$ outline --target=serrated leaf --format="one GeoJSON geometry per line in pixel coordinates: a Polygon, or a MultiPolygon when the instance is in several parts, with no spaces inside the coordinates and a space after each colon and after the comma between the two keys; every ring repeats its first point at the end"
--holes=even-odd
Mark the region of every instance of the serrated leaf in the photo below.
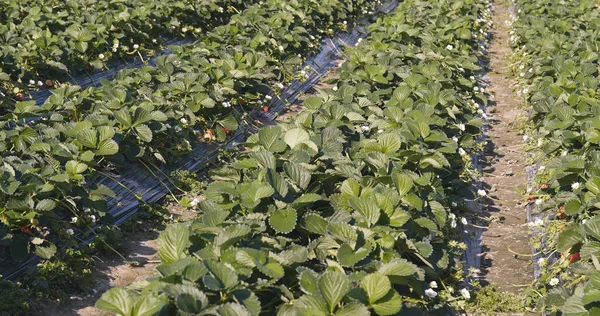
{"type": "Polygon", "coordinates": [[[269,218],[269,222],[272,228],[276,231],[282,233],[289,233],[295,228],[297,220],[297,214],[295,209],[281,209],[274,212],[269,218]]]}
{"type": "Polygon", "coordinates": [[[298,145],[306,142],[310,140],[309,134],[303,129],[301,128],[294,128],[287,131],[284,136],[284,141],[293,149],[298,145]]]}
{"type": "Polygon", "coordinates": [[[362,216],[367,223],[369,227],[373,226],[380,219],[381,211],[375,202],[371,198],[367,197],[352,197],[349,201],[351,207],[362,216]]]}
{"type": "Polygon", "coordinates": [[[317,234],[323,235],[327,233],[327,221],[320,216],[316,214],[308,214],[303,217],[303,219],[304,225],[303,223],[304,228],[310,232],[317,234]]]}
{"type": "Polygon", "coordinates": [[[401,310],[402,306],[402,301],[400,296],[397,292],[392,290],[388,292],[388,294],[377,302],[371,303],[371,306],[375,312],[379,315],[392,315],[396,314],[401,310]]]}
{"type": "Polygon", "coordinates": [[[313,270],[305,269],[298,275],[298,277],[300,288],[305,294],[319,295],[318,283],[318,279],[317,274],[312,271],[313,270]]]}
{"type": "Polygon", "coordinates": [[[261,313],[261,306],[260,302],[258,298],[254,293],[247,289],[242,289],[231,292],[236,301],[245,307],[252,315],[257,316],[261,313]]]}
{"type": "Polygon", "coordinates": [[[228,289],[234,287],[238,282],[238,276],[236,272],[230,267],[222,263],[210,260],[206,263],[206,267],[207,267],[210,273],[203,276],[202,280],[205,286],[211,290],[218,291],[228,289]]]}
{"type": "Polygon", "coordinates": [[[394,172],[392,175],[392,179],[395,185],[398,190],[400,197],[404,196],[410,191],[413,186],[413,180],[408,175],[400,173],[394,172]]]}
{"type": "Polygon", "coordinates": [[[162,263],[171,263],[183,258],[186,257],[185,250],[186,250],[189,236],[189,228],[183,224],[174,224],[176,225],[171,225],[163,232],[162,232],[157,240],[158,252],[162,263]]]}
{"type": "Polygon", "coordinates": [[[134,306],[136,300],[134,296],[131,292],[121,288],[112,288],[103,294],[100,299],[96,302],[95,307],[99,309],[108,311],[116,313],[116,314],[129,316],[134,306]]]}
{"type": "Polygon", "coordinates": [[[369,303],[373,303],[384,297],[391,289],[391,284],[389,280],[388,276],[376,272],[368,275],[362,279],[360,285],[365,291],[369,299],[369,303]]]}
{"type": "Polygon", "coordinates": [[[55,244],[49,242],[48,246],[43,246],[39,245],[35,247],[35,254],[42,258],[47,259],[49,259],[55,255],[57,248],[55,244]]]}
{"type": "Polygon", "coordinates": [[[309,184],[311,179],[311,175],[309,171],[302,167],[298,164],[294,163],[284,163],[284,170],[287,176],[297,185],[303,190],[307,188],[309,184]]]}
{"type": "Polygon", "coordinates": [[[320,292],[322,297],[324,298],[328,305],[330,313],[334,311],[337,305],[350,289],[350,286],[346,275],[339,271],[335,270],[329,270],[320,276],[318,283],[320,292]]]}

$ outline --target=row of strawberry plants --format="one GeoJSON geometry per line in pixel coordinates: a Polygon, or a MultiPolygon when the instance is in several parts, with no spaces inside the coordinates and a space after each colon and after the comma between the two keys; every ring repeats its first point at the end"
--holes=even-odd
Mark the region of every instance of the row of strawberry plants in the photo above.
{"type": "MultiPolygon", "coordinates": [[[[309,0],[292,2],[273,0],[255,5],[234,16],[229,24],[217,28],[193,44],[176,48],[174,53],[156,58],[157,65],[121,71],[112,82],[82,90],[76,86],[67,86],[53,90],[53,94],[40,108],[32,101],[18,102],[14,110],[3,116],[0,147],[2,151],[1,219],[8,237],[3,239],[13,258],[20,261],[26,258],[32,247],[37,255],[48,258],[57,248],[45,238],[51,233],[62,238],[68,238],[79,230],[84,232],[106,213],[106,196],[113,196],[106,186],[85,184],[105,169],[121,165],[123,161],[137,159],[171,161],[190,150],[202,135],[201,130],[211,140],[215,134],[220,141],[238,127],[239,113],[268,99],[271,89],[280,90],[303,60],[296,54],[305,55],[318,48],[318,40],[328,29],[345,27],[362,15],[363,1],[315,3],[309,0]],[[37,120],[28,120],[32,117],[42,117],[37,120]]],[[[379,4],[371,1],[369,7],[379,4]]]]}
{"type": "Polygon", "coordinates": [[[600,32],[600,12],[595,1],[589,0],[567,1],[541,0],[516,0],[517,15],[512,23],[511,42],[514,49],[513,68],[521,87],[519,92],[528,104],[529,118],[524,138],[539,167],[534,180],[534,186],[527,192],[543,219],[530,223],[533,230],[542,230],[543,234],[533,239],[534,251],[543,255],[535,260],[543,272],[535,284],[535,289],[540,295],[538,309],[553,315],[585,315],[597,313],[600,299],[600,220],[598,216],[600,187],[600,149],[599,145],[600,127],[598,91],[600,32]]]}
{"type": "Polygon", "coordinates": [[[221,0],[206,2],[169,1],[161,2],[144,0],[79,2],[75,1],[61,1],[49,4],[45,1],[35,0],[20,1],[4,0],[0,2],[0,33],[5,35],[0,38],[0,91],[3,97],[2,107],[9,107],[16,101],[24,99],[28,90],[55,85],[55,80],[64,81],[80,72],[103,68],[112,60],[121,59],[144,58],[160,50],[165,37],[199,36],[214,27],[226,23],[231,15],[251,5],[255,1],[221,0]]]}
{"type": "Polygon", "coordinates": [[[123,315],[151,314],[199,313],[249,315],[319,315],[420,314],[424,311],[444,315],[463,307],[470,294],[467,288],[456,288],[464,273],[459,257],[466,246],[460,242],[461,232],[456,230],[458,217],[466,206],[463,199],[473,199],[469,152],[478,150],[476,137],[481,134],[482,122],[477,113],[488,100],[478,87],[474,77],[479,70],[477,52],[487,25],[488,3],[482,0],[438,1],[406,0],[391,15],[382,18],[370,27],[369,37],[356,47],[349,49],[332,87],[306,99],[302,110],[290,121],[267,127],[248,137],[245,151],[229,164],[213,172],[213,180],[197,203],[199,215],[192,223],[169,226],[158,239],[160,263],[155,277],[131,285],[129,289],[114,288],[104,294],[95,306],[123,315]]]}

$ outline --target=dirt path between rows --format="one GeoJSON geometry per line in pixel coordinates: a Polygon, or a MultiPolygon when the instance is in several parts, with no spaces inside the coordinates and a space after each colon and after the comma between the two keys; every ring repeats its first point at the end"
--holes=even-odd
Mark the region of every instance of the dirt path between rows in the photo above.
{"type": "Polygon", "coordinates": [[[482,250],[482,284],[489,283],[502,292],[518,293],[533,281],[533,269],[531,265],[530,248],[528,242],[528,230],[526,224],[527,219],[525,205],[522,198],[514,189],[526,187],[525,167],[527,163],[523,140],[516,125],[523,116],[521,102],[522,98],[514,93],[514,82],[510,74],[508,57],[510,52],[509,41],[509,29],[505,22],[509,20],[508,4],[502,0],[495,0],[493,15],[493,38],[489,52],[489,70],[487,77],[489,84],[488,89],[496,96],[489,111],[490,120],[485,155],[482,162],[483,182],[489,198],[482,204],[483,217],[489,218],[489,225],[483,233],[481,242],[482,250]]]}

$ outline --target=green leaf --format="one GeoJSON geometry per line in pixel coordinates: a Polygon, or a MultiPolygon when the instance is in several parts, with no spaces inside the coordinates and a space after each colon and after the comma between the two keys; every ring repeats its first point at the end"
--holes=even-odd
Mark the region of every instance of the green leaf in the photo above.
{"type": "Polygon", "coordinates": [[[367,248],[362,247],[355,250],[348,244],[344,243],[338,250],[336,255],[340,264],[346,267],[353,267],[357,263],[367,257],[371,251],[367,248]]]}
{"type": "Polygon", "coordinates": [[[368,308],[362,304],[358,303],[351,303],[343,306],[342,306],[341,310],[338,311],[334,314],[337,316],[359,316],[370,315],[368,308]]]}
{"type": "Polygon", "coordinates": [[[367,223],[369,227],[373,226],[380,219],[381,211],[373,199],[369,197],[352,197],[349,201],[351,207],[362,216],[367,223]]]}
{"type": "Polygon", "coordinates": [[[318,277],[314,271],[307,269],[303,269],[298,276],[300,288],[305,294],[319,295],[318,282],[318,277]]]}
{"type": "Polygon", "coordinates": [[[258,134],[260,144],[267,150],[273,151],[274,147],[279,147],[275,144],[277,144],[282,133],[281,129],[277,126],[268,126],[270,127],[265,127],[260,130],[258,134]]]}
{"type": "Polygon", "coordinates": [[[86,170],[87,170],[88,166],[85,164],[72,160],[69,160],[65,165],[65,169],[69,174],[74,175],[82,173],[86,170]]]}
{"type": "Polygon", "coordinates": [[[566,215],[573,215],[578,214],[581,208],[581,204],[579,200],[571,200],[565,203],[564,211],[566,215]]]}
{"type": "Polygon", "coordinates": [[[210,273],[203,276],[203,281],[204,285],[211,290],[218,291],[228,289],[234,287],[238,282],[238,276],[236,272],[230,267],[222,263],[211,260],[205,263],[210,273]]]}
{"type": "Polygon", "coordinates": [[[297,208],[302,207],[308,204],[310,204],[323,199],[320,195],[312,193],[307,193],[309,194],[304,194],[292,202],[292,205],[297,208]]]}
{"type": "Polygon", "coordinates": [[[36,210],[45,211],[49,211],[53,210],[56,206],[56,202],[53,200],[49,199],[45,199],[40,201],[39,201],[36,206],[36,210]]]}
{"type": "Polygon", "coordinates": [[[389,291],[387,295],[378,301],[370,304],[375,312],[379,315],[392,315],[396,314],[400,311],[402,307],[402,303],[400,295],[395,291],[389,291]]]}
{"type": "Polygon", "coordinates": [[[294,307],[300,310],[300,315],[305,316],[311,315],[318,316],[324,316],[329,315],[328,310],[327,302],[319,296],[309,295],[302,296],[294,303],[294,307]]]}
{"type": "Polygon", "coordinates": [[[391,284],[388,276],[376,272],[368,275],[361,280],[360,286],[364,289],[367,294],[369,299],[369,303],[373,303],[384,297],[391,289],[391,284]]]}
{"type": "Polygon", "coordinates": [[[392,179],[395,185],[398,190],[400,197],[404,196],[410,191],[413,186],[413,180],[408,175],[399,173],[398,172],[394,172],[393,174],[392,172],[392,179]]]}
{"type": "Polygon", "coordinates": [[[119,315],[130,316],[135,303],[135,297],[131,293],[131,292],[121,288],[112,288],[103,294],[100,299],[96,302],[95,307],[99,309],[108,311],[113,312],[119,315]]]}
{"type": "Polygon", "coordinates": [[[252,315],[257,316],[261,313],[261,306],[260,302],[258,298],[254,293],[247,289],[242,289],[231,292],[236,301],[244,306],[252,315]]]}
{"type": "Polygon", "coordinates": [[[325,300],[329,307],[329,311],[332,312],[334,311],[337,305],[350,289],[350,286],[346,275],[338,270],[328,270],[320,277],[318,282],[319,288],[321,295],[325,300]]]}
{"type": "Polygon", "coordinates": [[[600,193],[600,177],[596,176],[594,176],[587,181],[586,186],[587,189],[596,195],[600,193]]]}
{"type": "Polygon", "coordinates": [[[151,130],[147,125],[142,124],[137,126],[133,129],[136,131],[136,134],[142,141],[147,142],[151,142],[153,137],[153,134],[151,130]]]}
{"type": "Polygon", "coordinates": [[[288,184],[284,178],[278,173],[274,170],[269,168],[265,174],[265,178],[266,182],[270,184],[277,192],[280,196],[284,197],[287,195],[288,191],[288,184]]]}
{"type": "Polygon", "coordinates": [[[295,209],[281,209],[274,212],[269,218],[269,222],[272,228],[276,231],[280,233],[289,233],[295,228],[297,220],[297,214],[295,209]]]}
{"type": "Polygon", "coordinates": [[[308,213],[310,214],[305,215],[303,219],[304,223],[304,228],[308,231],[317,234],[323,235],[327,233],[327,221],[320,216],[316,214],[312,214],[308,213]]]}
{"type": "Polygon", "coordinates": [[[290,148],[294,149],[298,144],[301,144],[306,142],[310,140],[309,134],[303,129],[301,128],[294,128],[289,130],[285,133],[284,140],[290,147],[290,148]]]}
{"type": "Polygon", "coordinates": [[[103,141],[99,143],[97,149],[93,152],[97,155],[103,155],[110,156],[115,154],[119,151],[119,147],[117,143],[113,140],[112,139],[108,139],[103,141]]]}
{"type": "Polygon", "coordinates": [[[168,298],[164,295],[157,296],[153,295],[147,295],[137,300],[133,309],[131,315],[140,316],[150,316],[155,315],[165,306],[169,304],[168,298]]]}
{"type": "Polygon", "coordinates": [[[572,224],[559,234],[557,240],[557,251],[561,253],[568,250],[573,246],[583,241],[584,235],[583,231],[580,226],[576,224],[572,224]]]}
{"type": "Polygon", "coordinates": [[[304,190],[308,187],[311,179],[311,175],[309,171],[302,167],[298,164],[294,163],[285,163],[283,167],[286,174],[293,182],[299,187],[304,190]]]}
{"type": "Polygon", "coordinates": [[[382,265],[378,270],[378,272],[384,275],[391,276],[410,276],[416,273],[420,270],[415,264],[411,263],[404,259],[395,259],[391,261],[382,265]]]}
{"type": "Polygon", "coordinates": [[[171,263],[183,258],[186,257],[185,250],[186,250],[189,236],[189,228],[183,224],[174,224],[176,225],[171,225],[162,233],[160,235],[157,241],[159,255],[162,263],[171,263]]]}
{"type": "Polygon", "coordinates": [[[51,243],[47,246],[43,246],[39,245],[35,247],[35,254],[42,258],[47,259],[49,259],[55,255],[57,248],[54,243],[51,243]]]}

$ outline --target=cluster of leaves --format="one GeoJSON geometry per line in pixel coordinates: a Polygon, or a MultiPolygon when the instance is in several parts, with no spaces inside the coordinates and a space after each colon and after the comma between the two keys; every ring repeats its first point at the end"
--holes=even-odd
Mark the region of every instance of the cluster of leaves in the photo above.
{"type": "Polygon", "coordinates": [[[538,306],[541,310],[550,311],[549,315],[585,315],[598,313],[600,309],[599,271],[600,266],[596,258],[600,256],[600,218],[597,214],[600,209],[599,199],[600,189],[600,127],[598,91],[599,76],[600,14],[596,1],[587,0],[569,1],[539,0],[520,0],[515,2],[519,13],[513,24],[514,70],[522,86],[521,92],[530,108],[530,118],[527,130],[531,151],[540,161],[541,167],[536,177],[537,185],[530,193],[530,199],[534,200],[548,220],[543,225],[545,243],[540,251],[545,254],[551,254],[550,259],[542,258],[537,262],[543,269],[543,274],[535,285],[542,296],[538,306]]]}
{"type": "Polygon", "coordinates": [[[453,309],[462,309],[465,302],[455,287],[464,273],[459,257],[466,246],[457,241],[461,234],[456,228],[456,212],[464,207],[463,198],[473,198],[468,170],[470,159],[467,152],[476,149],[476,138],[481,132],[482,123],[477,115],[478,105],[487,102],[486,96],[476,91],[473,75],[480,70],[476,55],[483,26],[477,23],[478,17],[488,10],[486,1],[437,1],[408,0],[401,3],[392,15],[381,18],[369,28],[369,38],[347,51],[348,59],[339,70],[332,86],[304,100],[304,108],[290,121],[263,128],[246,139],[245,150],[230,164],[213,172],[212,180],[198,204],[199,216],[193,222],[169,226],[159,237],[158,245],[161,262],[154,277],[131,285],[129,289],[115,288],[105,292],[95,306],[122,315],[179,314],[253,315],[334,315],[451,314],[453,309]]]}
{"type": "Polygon", "coordinates": [[[310,0],[288,1],[272,0],[255,5],[232,17],[229,24],[216,28],[194,44],[174,48],[174,53],[157,58],[155,66],[123,70],[117,74],[114,81],[83,90],[76,86],[67,86],[55,89],[49,99],[39,108],[33,101],[17,102],[14,109],[0,118],[0,219],[3,245],[7,245],[14,260],[21,261],[32,251],[45,258],[52,256],[57,249],[45,236],[67,237],[79,231],[86,234],[97,220],[105,219],[107,205],[105,197],[113,197],[114,193],[106,185],[86,184],[92,177],[104,174],[101,170],[139,159],[169,161],[190,150],[192,145],[199,142],[198,131],[206,129],[205,135],[210,139],[224,140],[228,131],[238,128],[239,113],[255,99],[262,99],[277,82],[289,82],[283,74],[291,74],[302,62],[297,54],[307,54],[317,49],[319,38],[326,34],[322,30],[337,26],[342,29],[362,16],[362,9],[377,4],[358,0],[344,2],[328,1],[318,4],[310,0]]]}
{"type": "Polygon", "coordinates": [[[230,0],[200,1],[161,1],[139,0],[113,1],[86,1],[2,0],[0,4],[0,84],[0,92],[8,96],[0,103],[0,107],[6,107],[23,98],[26,91],[40,86],[51,86],[83,71],[103,68],[109,60],[136,58],[154,54],[163,44],[163,37],[198,36],[216,26],[225,24],[231,15],[251,5],[254,1],[230,0]]]}

